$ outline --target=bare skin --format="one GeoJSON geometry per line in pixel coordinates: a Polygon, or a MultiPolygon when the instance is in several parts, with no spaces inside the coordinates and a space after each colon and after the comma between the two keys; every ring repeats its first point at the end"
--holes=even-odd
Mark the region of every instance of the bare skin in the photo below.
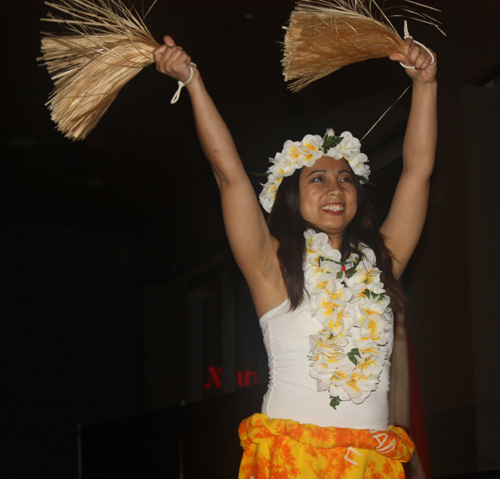
{"type": "Polygon", "coordinates": [[[351,171],[345,159],[337,160],[327,156],[323,156],[311,167],[305,167],[301,169],[299,186],[301,207],[301,212],[304,219],[326,233],[333,248],[338,249],[341,245],[345,229],[355,216],[357,209],[357,193],[351,171]]]}
{"type": "MultiPolygon", "coordinates": [[[[194,76],[187,86],[191,99],[197,132],[204,152],[211,166],[221,193],[223,214],[226,231],[233,254],[249,286],[257,313],[259,317],[280,304],[288,297],[276,254],[278,242],[270,233],[256,195],[243,166],[229,131],[205,88],[199,71],[194,67],[194,76]]],[[[431,55],[408,38],[404,43],[403,53],[393,53],[390,60],[399,61],[416,68],[407,71],[413,82],[412,104],[403,147],[403,169],[388,216],[381,227],[381,232],[394,256],[394,276],[400,278],[420,238],[428,206],[429,184],[434,162],[437,137],[437,98],[436,63],[431,65],[431,55]]],[[[311,169],[305,168],[300,171],[301,213],[328,234],[331,244],[338,249],[346,227],[354,216],[356,206],[355,197],[342,165],[345,161],[321,157],[311,169]]],[[[157,70],[183,83],[189,79],[191,58],[166,35],[163,45],[154,52],[157,70]]]]}

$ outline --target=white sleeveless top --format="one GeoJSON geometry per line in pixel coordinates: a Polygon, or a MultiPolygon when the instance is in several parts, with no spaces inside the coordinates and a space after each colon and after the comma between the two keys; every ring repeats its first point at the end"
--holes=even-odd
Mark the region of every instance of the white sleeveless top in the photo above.
{"type": "MultiPolygon", "coordinates": [[[[335,409],[330,406],[330,398],[328,392],[317,392],[316,381],[308,374],[311,368],[308,356],[310,349],[309,336],[317,334],[323,327],[319,321],[311,316],[308,295],[296,311],[289,311],[290,307],[288,299],[262,316],[260,322],[268,358],[270,375],[268,389],[263,399],[262,413],[272,418],[291,419],[304,424],[309,423],[323,427],[333,426],[360,429],[387,430],[389,413],[388,402],[390,364],[390,355],[392,351],[392,330],[388,350],[388,356],[385,361],[378,386],[362,404],[356,404],[351,401],[342,401],[335,409]]],[[[392,312],[389,319],[393,325],[392,312]]]]}

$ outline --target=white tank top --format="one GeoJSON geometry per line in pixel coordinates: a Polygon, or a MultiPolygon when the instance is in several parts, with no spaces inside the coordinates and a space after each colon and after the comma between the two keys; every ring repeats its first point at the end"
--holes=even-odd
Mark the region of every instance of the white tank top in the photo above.
{"type": "MultiPolygon", "coordinates": [[[[309,375],[310,363],[308,356],[310,349],[309,336],[316,334],[323,328],[322,324],[310,314],[309,299],[307,295],[302,304],[294,311],[289,311],[289,303],[288,299],[262,316],[260,322],[268,358],[270,375],[268,389],[263,399],[262,413],[272,418],[291,419],[304,424],[309,423],[324,427],[333,426],[360,429],[374,429],[381,430],[388,429],[388,418],[389,414],[388,401],[390,362],[393,341],[392,334],[388,347],[388,357],[385,362],[378,386],[362,404],[356,404],[351,401],[342,401],[335,411],[330,405],[330,397],[328,392],[317,392],[316,381],[309,375]]],[[[392,313],[384,317],[393,324],[392,313]]]]}

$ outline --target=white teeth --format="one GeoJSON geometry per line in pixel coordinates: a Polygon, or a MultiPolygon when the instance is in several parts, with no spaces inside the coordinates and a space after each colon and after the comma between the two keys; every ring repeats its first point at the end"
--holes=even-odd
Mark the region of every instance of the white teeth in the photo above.
{"type": "Polygon", "coordinates": [[[334,204],[332,205],[326,205],[321,207],[322,210],[335,211],[333,212],[342,211],[345,209],[345,206],[340,204],[334,204]]]}

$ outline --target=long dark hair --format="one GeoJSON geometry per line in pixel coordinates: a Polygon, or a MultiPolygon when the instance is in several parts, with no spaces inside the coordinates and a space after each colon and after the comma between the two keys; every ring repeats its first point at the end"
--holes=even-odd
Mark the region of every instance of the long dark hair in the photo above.
{"type": "MultiPolygon", "coordinates": [[[[271,233],[279,242],[277,254],[282,274],[292,310],[296,309],[302,302],[305,294],[303,264],[306,249],[303,233],[309,228],[319,231],[314,225],[310,224],[303,219],[300,206],[300,194],[299,183],[301,170],[297,170],[292,176],[284,177],[278,190],[271,214],[269,218],[269,228],[271,233]]],[[[366,243],[374,252],[377,259],[377,266],[382,272],[381,279],[390,298],[392,309],[400,310],[404,299],[400,286],[393,273],[393,258],[379,230],[379,222],[365,190],[356,176],[352,173],[353,180],[357,193],[357,213],[346,229],[340,250],[343,261],[347,260],[351,254],[356,253],[362,258],[363,254],[359,249],[360,243],[366,243]]]]}

